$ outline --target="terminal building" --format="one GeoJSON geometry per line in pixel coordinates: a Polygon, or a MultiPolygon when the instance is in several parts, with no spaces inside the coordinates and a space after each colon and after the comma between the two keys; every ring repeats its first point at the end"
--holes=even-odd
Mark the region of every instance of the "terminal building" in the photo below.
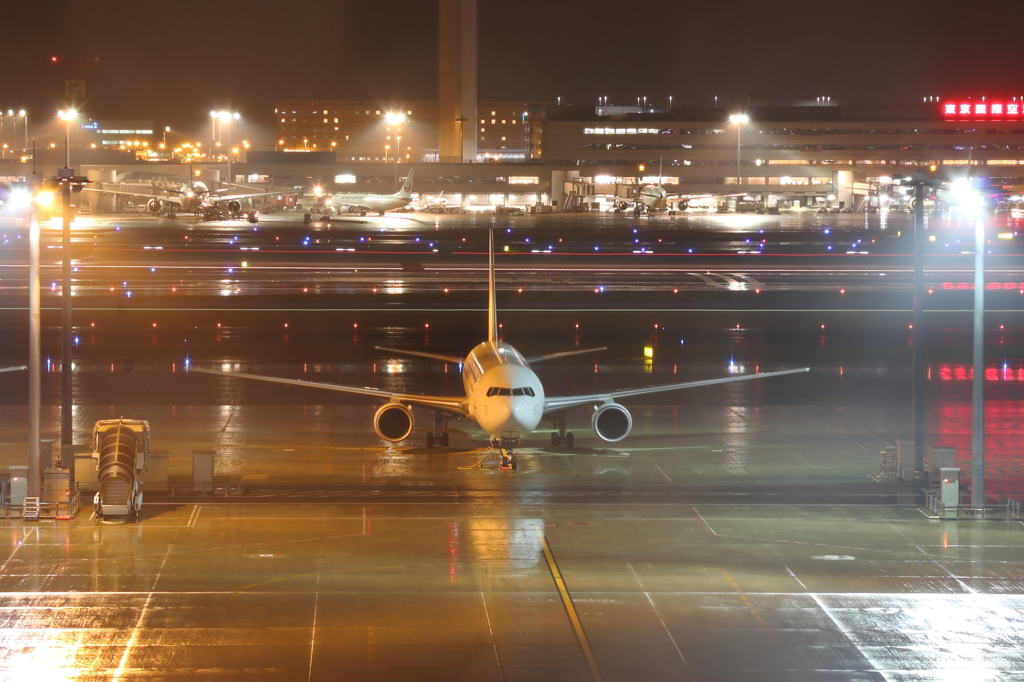
{"type": "MultiPolygon", "coordinates": [[[[226,164],[195,164],[205,178],[280,188],[321,189],[325,191],[392,193],[410,166],[416,168],[415,204],[443,203],[483,211],[498,206],[571,205],[597,210],[614,208],[617,197],[628,198],[641,184],[661,182],[670,193],[743,197],[784,208],[829,205],[859,211],[892,194],[892,179],[924,170],[942,177],[984,176],[1013,194],[1024,190],[1024,104],[1016,99],[947,101],[929,100],[906,104],[833,103],[753,103],[740,109],[675,107],[661,112],[648,107],[584,106],[506,102],[478,102],[476,123],[465,128],[476,136],[476,158],[465,162],[439,154],[438,104],[431,102],[284,101],[276,108],[276,150],[242,152],[232,165],[230,179],[226,164]]],[[[180,163],[143,161],[125,151],[72,149],[74,163],[98,182],[130,182],[134,173],[181,175],[180,163]]],[[[0,175],[20,175],[13,166],[0,175]]],[[[9,158],[6,165],[25,166],[9,158]]]]}
{"type": "Polygon", "coordinates": [[[298,158],[259,154],[259,169],[239,163],[239,172],[319,178],[327,183],[338,177],[357,191],[379,191],[395,175],[386,168],[387,162],[417,165],[417,191],[430,195],[442,192],[472,209],[500,203],[563,202],[569,193],[598,196],[625,195],[630,187],[660,181],[669,191],[686,194],[748,195],[761,199],[772,197],[787,206],[819,205],[824,201],[851,209],[863,208],[895,178],[923,170],[945,177],[964,175],[986,176],[1013,192],[1024,185],[1024,117],[1016,113],[1022,105],[1012,98],[1005,103],[951,102],[928,98],[920,103],[888,104],[817,102],[750,105],[741,109],[743,118],[724,108],[673,108],[667,111],[636,107],[480,103],[477,163],[441,163],[436,154],[437,107],[431,103],[392,105],[391,110],[405,113],[401,159],[388,155],[396,128],[385,121],[389,108],[369,103],[287,102],[279,106],[278,141],[288,151],[331,150],[310,165],[298,158]]]}

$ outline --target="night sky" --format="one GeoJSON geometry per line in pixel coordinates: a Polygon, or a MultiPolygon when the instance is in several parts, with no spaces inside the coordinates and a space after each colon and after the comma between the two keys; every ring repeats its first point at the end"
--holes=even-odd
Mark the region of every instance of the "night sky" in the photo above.
{"type": "MultiPolygon", "coordinates": [[[[716,94],[725,106],[755,98],[812,99],[819,95],[862,101],[918,100],[925,95],[1011,95],[1024,93],[1024,51],[1020,50],[1022,28],[1009,5],[946,2],[708,1],[515,0],[479,0],[479,95],[482,100],[554,101],[591,105],[603,94],[613,103],[629,103],[644,95],[661,104],[672,94],[676,104],[711,105],[716,94]]],[[[151,119],[184,130],[208,126],[210,109],[228,108],[241,112],[248,123],[272,127],[273,108],[282,99],[435,100],[437,91],[437,5],[431,0],[288,0],[175,0],[167,3],[115,0],[52,0],[48,2],[5,2],[2,15],[5,36],[0,45],[0,108],[28,108],[35,121],[45,120],[63,101],[63,74],[49,63],[50,55],[100,57],[99,66],[88,74],[86,114],[95,118],[151,119]]]]}

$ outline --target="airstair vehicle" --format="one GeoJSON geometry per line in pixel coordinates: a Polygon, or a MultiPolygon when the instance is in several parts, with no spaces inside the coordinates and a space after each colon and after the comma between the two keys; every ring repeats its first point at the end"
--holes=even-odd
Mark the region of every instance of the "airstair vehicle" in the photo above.
{"type": "Polygon", "coordinates": [[[98,518],[127,516],[134,520],[138,520],[143,498],[141,472],[148,469],[150,449],[150,427],[147,421],[124,419],[96,421],[93,432],[93,457],[96,461],[99,489],[94,498],[95,513],[98,518]]]}

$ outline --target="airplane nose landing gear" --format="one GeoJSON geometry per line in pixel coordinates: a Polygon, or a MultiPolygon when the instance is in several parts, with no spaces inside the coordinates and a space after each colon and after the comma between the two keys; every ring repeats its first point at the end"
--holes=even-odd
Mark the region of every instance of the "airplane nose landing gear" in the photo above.
{"type": "Polygon", "coordinates": [[[503,437],[498,441],[491,440],[492,447],[499,447],[501,454],[501,470],[517,470],[518,466],[517,457],[514,450],[519,444],[519,437],[503,437]]]}

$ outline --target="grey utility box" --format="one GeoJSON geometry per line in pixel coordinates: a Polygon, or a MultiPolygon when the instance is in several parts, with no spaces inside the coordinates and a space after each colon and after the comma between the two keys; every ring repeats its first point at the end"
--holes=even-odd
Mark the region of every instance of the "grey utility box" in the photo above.
{"type": "Polygon", "coordinates": [[[193,486],[194,492],[212,492],[214,477],[214,463],[215,451],[193,451],[192,455],[193,461],[193,486]]]}
{"type": "Polygon", "coordinates": [[[12,507],[22,507],[28,491],[28,466],[10,466],[10,503],[12,507]]]}
{"type": "Polygon", "coordinates": [[[95,490],[98,486],[97,460],[90,454],[76,454],[73,461],[73,479],[80,487],[90,490],[95,490]]]}
{"type": "Polygon", "coordinates": [[[931,484],[937,482],[941,476],[941,470],[947,468],[957,468],[956,461],[956,448],[948,447],[934,447],[930,446],[927,450],[926,454],[925,469],[929,474],[931,484]]]}
{"type": "Polygon", "coordinates": [[[70,469],[46,468],[43,474],[43,492],[42,501],[45,503],[53,503],[68,504],[70,497],[70,469]]]}
{"type": "Polygon", "coordinates": [[[960,481],[960,470],[956,468],[942,468],[940,471],[940,499],[943,509],[942,518],[957,518],[958,514],[960,481]]]}
{"type": "Polygon", "coordinates": [[[168,464],[168,455],[166,450],[153,450],[150,454],[148,471],[145,480],[147,490],[167,490],[169,469],[168,464]]]}

